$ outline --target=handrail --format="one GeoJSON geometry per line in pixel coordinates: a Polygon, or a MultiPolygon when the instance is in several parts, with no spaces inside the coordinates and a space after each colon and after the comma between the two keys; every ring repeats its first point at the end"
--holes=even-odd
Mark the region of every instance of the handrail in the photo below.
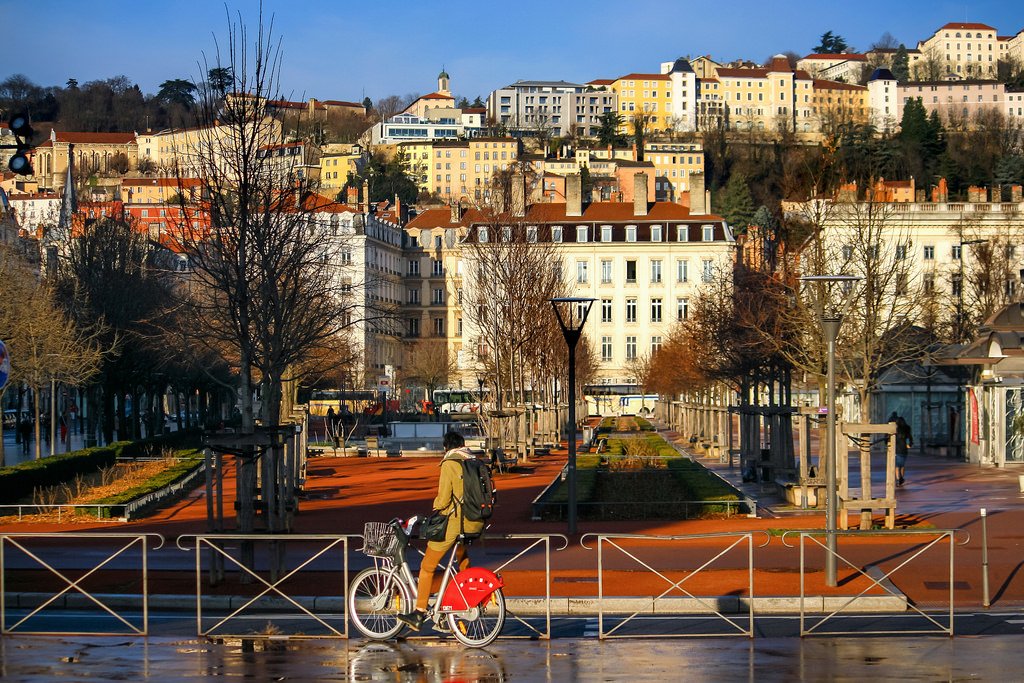
{"type": "MultiPolygon", "coordinates": [[[[955,544],[963,547],[969,544],[971,537],[969,530],[962,528],[954,529],[882,529],[860,530],[856,529],[846,530],[836,530],[831,532],[838,536],[846,536],[855,537],[868,536],[923,535],[942,535],[949,534],[952,538],[956,538],[956,534],[964,534],[966,537],[964,541],[955,544]]],[[[784,545],[789,548],[796,548],[800,546],[791,544],[786,540],[790,535],[803,536],[824,536],[830,533],[827,529],[791,529],[783,532],[779,537],[784,545]]]]}
{"type": "Polygon", "coordinates": [[[718,538],[742,535],[764,534],[766,541],[754,547],[763,548],[770,544],[772,536],[767,530],[751,530],[747,531],[725,532],[710,532],[697,534],[677,535],[658,535],[589,532],[580,536],[580,545],[587,550],[595,549],[587,546],[583,539],[590,537],[624,539],[653,540],[692,540],[704,538],[718,538]]]}

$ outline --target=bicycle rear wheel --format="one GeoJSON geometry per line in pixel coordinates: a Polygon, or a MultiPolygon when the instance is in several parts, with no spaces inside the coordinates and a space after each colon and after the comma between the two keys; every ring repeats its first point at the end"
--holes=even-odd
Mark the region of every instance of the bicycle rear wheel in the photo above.
{"type": "Polygon", "coordinates": [[[501,589],[497,589],[475,609],[476,617],[471,619],[457,614],[448,614],[448,622],[455,638],[465,645],[472,647],[483,647],[493,642],[501,632],[505,620],[506,610],[505,601],[501,589]]]}
{"type": "Polygon", "coordinates": [[[376,568],[368,568],[356,575],[350,586],[348,600],[349,613],[356,628],[366,637],[377,640],[384,640],[395,636],[403,629],[403,624],[397,619],[398,615],[411,610],[413,603],[409,588],[394,575],[376,568]]]}

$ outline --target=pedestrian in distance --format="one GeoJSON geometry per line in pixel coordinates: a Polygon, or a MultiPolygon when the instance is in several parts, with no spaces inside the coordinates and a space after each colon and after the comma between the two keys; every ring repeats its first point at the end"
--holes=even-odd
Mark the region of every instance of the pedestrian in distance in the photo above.
{"type": "MultiPolygon", "coordinates": [[[[445,453],[441,461],[437,494],[432,505],[434,511],[447,515],[448,521],[444,539],[439,541],[429,541],[419,570],[415,611],[398,615],[398,619],[413,630],[421,630],[425,618],[430,596],[433,592],[434,575],[440,561],[457,541],[460,534],[477,535],[483,531],[485,525],[484,521],[472,521],[464,518],[461,502],[464,497],[463,467],[461,461],[475,458],[474,454],[465,447],[465,441],[461,434],[450,431],[444,435],[442,443],[445,453]]],[[[460,571],[469,567],[470,563],[464,545],[460,545],[457,557],[460,571]]]]}
{"type": "Polygon", "coordinates": [[[895,449],[895,459],[897,479],[896,483],[898,487],[902,487],[905,482],[905,466],[907,457],[909,452],[909,448],[913,446],[913,440],[910,426],[902,416],[898,416],[896,420],[895,449]]]}

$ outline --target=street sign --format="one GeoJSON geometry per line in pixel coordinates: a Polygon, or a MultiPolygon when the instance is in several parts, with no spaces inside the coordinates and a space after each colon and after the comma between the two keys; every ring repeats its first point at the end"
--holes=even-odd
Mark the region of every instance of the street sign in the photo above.
{"type": "Polygon", "coordinates": [[[386,375],[380,375],[378,378],[378,390],[386,390],[390,389],[391,385],[391,379],[386,375]]]}
{"type": "Polygon", "coordinates": [[[0,390],[3,390],[7,383],[9,378],[11,369],[10,358],[7,348],[3,341],[0,339],[0,390]]]}

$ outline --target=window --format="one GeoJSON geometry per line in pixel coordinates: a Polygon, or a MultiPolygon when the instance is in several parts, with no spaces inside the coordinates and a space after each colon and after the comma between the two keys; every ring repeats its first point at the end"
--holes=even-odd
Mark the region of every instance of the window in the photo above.
{"type": "Polygon", "coordinates": [[[411,288],[407,290],[407,303],[412,304],[418,304],[420,301],[420,290],[417,288],[411,288]]]}
{"type": "Polygon", "coordinates": [[[959,296],[962,292],[962,284],[960,276],[956,274],[951,277],[951,294],[954,296],[959,296]]]}
{"type": "Polygon", "coordinates": [[[418,259],[410,259],[408,262],[407,274],[411,276],[418,276],[420,272],[420,264],[418,259]]]}
{"type": "Polygon", "coordinates": [[[925,294],[934,292],[934,275],[930,274],[923,275],[922,287],[925,294]]]}
{"type": "Polygon", "coordinates": [[[537,226],[527,226],[526,234],[527,238],[527,242],[532,243],[536,243],[538,239],[538,230],[537,226]]]}
{"type": "Polygon", "coordinates": [[[636,283],[636,276],[637,264],[636,260],[626,260],[626,279],[627,283],[636,283]]]}
{"type": "Polygon", "coordinates": [[[677,304],[677,320],[682,321],[688,319],[688,298],[677,298],[676,302],[677,304]]]}
{"type": "Polygon", "coordinates": [[[348,249],[344,249],[340,254],[340,260],[343,265],[352,265],[352,251],[348,249]]]}
{"type": "Polygon", "coordinates": [[[954,260],[959,260],[961,257],[962,245],[956,244],[957,245],[952,245],[951,250],[951,258],[954,260]]]}
{"type": "Polygon", "coordinates": [[[601,242],[612,242],[612,226],[606,225],[601,227],[601,242]]]}
{"type": "Polygon", "coordinates": [[[444,292],[445,294],[444,288],[432,288],[432,305],[440,305],[444,304],[445,299],[444,292]]]}
{"type": "Polygon", "coordinates": [[[626,242],[636,242],[637,238],[637,230],[636,226],[626,226],[626,242]]]}
{"type": "Polygon", "coordinates": [[[632,323],[636,322],[637,312],[637,298],[628,298],[626,301],[626,323],[632,323]]]}
{"type": "Polygon", "coordinates": [[[612,360],[612,338],[609,336],[602,336],[601,341],[601,359],[606,362],[612,360]]]}
{"type": "Polygon", "coordinates": [[[502,226],[502,241],[506,243],[511,241],[511,226],[502,226]]]}
{"type": "Polygon", "coordinates": [[[680,283],[684,283],[688,282],[688,260],[683,259],[679,259],[675,262],[677,266],[676,271],[676,281],[680,283]]]}
{"type": "Polygon", "coordinates": [[[463,290],[461,287],[456,289],[457,297],[457,304],[461,306],[463,302],[463,290]]]}
{"type": "Polygon", "coordinates": [[[662,259],[651,260],[651,283],[662,283],[662,259]]]}
{"type": "Polygon", "coordinates": [[[576,239],[577,243],[584,243],[588,242],[588,230],[587,226],[578,226],[576,233],[576,239]]]}
{"type": "Polygon", "coordinates": [[[606,284],[612,282],[612,260],[608,259],[602,259],[601,264],[601,282],[606,284]]]}
{"type": "Polygon", "coordinates": [[[703,241],[708,242],[714,241],[714,227],[711,225],[704,225],[703,230],[702,237],[703,241]]]}
{"type": "Polygon", "coordinates": [[[842,258],[846,261],[852,260],[853,255],[853,247],[850,245],[844,245],[842,248],[842,258]]]}
{"type": "Polygon", "coordinates": [[[662,242],[662,226],[658,225],[653,225],[655,226],[651,226],[651,235],[650,242],[662,242]]]}
{"type": "Polygon", "coordinates": [[[407,332],[409,337],[419,337],[420,331],[420,320],[417,318],[411,318],[407,320],[407,332]]]}
{"type": "Polygon", "coordinates": [[[678,225],[677,228],[677,242],[688,242],[688,234],[689,230],[687,225],[678,225]]]}
{"type": "Polygon", "coordinates": [[[431,271],[433,276],[442,276],[444,273],[443,261],[439,259],[431,259],[431,271]]]}
{"type": "Polygon", "coordinates": [[[563,232],[562,226],[553,226],[551,229],[552,243],[561,243],[563,240],[562,236],[563,232]]]}
{"type": "Polygon", "coordinates": [[[924,260],[934,260],[935,256],[935,247],[932,245],[924,245],[924,260]]]}
{"type": "Polygon", "coordinates": [[[895,252],[895,260],[902,260],[906,258],[907,254],[907,245],[897,245],[895,252]]]}
{"type": "Polygon", "coordinates": [[[601,323],[608,323],[612,322],[612,308],[613,304],[611,299],[606,298],[601,300],[601,323]]]}
{"type": "Polygon", "coordinates": [[[463,334],[463,320],[461,316],[456,319],[457,323],[457,336],[461,337],[463,334]]]}
{"type": "Polygon", "coordinates": [[[662,298],[651,298],[651,323],[658,323],[662,322],[662,298]]]}
{"type": "Polygon", "coordinates": [[[662,336],[651,336],[651,354],[652,356],[660,351],[662,344],[662,336]]]}
{"type": "Polygon", "coordinates": [[[479,239],[479,243],[487,243],[489,240],[489,233],[487,227],[481,226],[478,231],[479,239]]]}
{"type": "Polygon", "coordinates": [[[445,321],[443,317],[434,317],[433,322],[434,336],[443,337],[445,334],[445,321]]]}
{"type": "Polygon", "coordinates": [[[626,360],[634,360],[637,356],[637,336],[627,336],[625,346],[626,356],[626,360]]]}
{"type": "Polygon", "coordinates": [[[712,282],[714,274],[714,264],[712,260],[706,259],[702,261],[702,280],[704,283],[708,283],[712,282]]]}
{"type": "Polygon", "coordinates": [[[588,261],[577,261],[577,284],[586,284],[588,281],[588,261]]]}

